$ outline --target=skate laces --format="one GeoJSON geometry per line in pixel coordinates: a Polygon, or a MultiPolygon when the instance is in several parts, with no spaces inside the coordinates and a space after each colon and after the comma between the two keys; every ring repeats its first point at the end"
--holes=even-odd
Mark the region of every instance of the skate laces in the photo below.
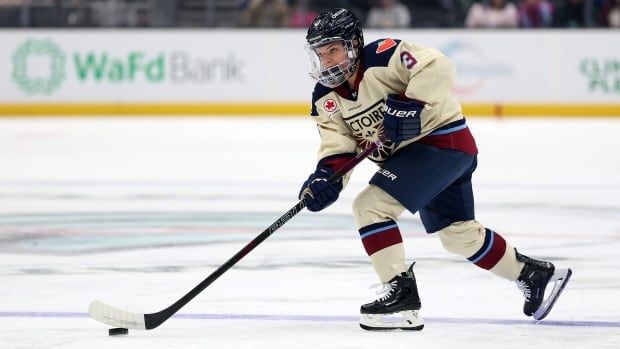
{"type": "Polygon", "coordinates": [[[515,282],[518,288],[522,291],[526,301],[529,301],[531,297],[531,290],[529,286],[523,281],[519,280],[515,281],[515,282]]]}
{"type": "Polygon", "coordinates": [[[374,284],[370,286],[370,289],[381,287],[381,289],[377,291],[376,290],[376,294],[380,296],[377,300],[382,301],[388,298],[396,287],[397,286],[397,282],[396,280],[391,282],[385,283],[374,284]]]}

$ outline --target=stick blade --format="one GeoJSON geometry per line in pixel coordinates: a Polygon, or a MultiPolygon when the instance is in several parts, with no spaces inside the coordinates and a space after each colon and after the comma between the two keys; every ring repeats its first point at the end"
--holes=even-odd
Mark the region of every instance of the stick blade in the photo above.
{"type": "Polygon", "coordinates": [[[92,318],[100,322],[114,327],[118,327],[130,329],[146,330],[145,319],[145,314],[134,313],[125,311],[99,301],[92,301],[89,307],[89,313],[92,318]]]}

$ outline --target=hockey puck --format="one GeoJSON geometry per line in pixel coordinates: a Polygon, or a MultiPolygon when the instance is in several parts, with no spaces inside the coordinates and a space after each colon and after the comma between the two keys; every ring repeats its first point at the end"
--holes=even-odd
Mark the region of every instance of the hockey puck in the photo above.
{"type": "Polygon", "coordinates": [[[111,328],[113,329],[109,329],[109,336],[123,335],[127,335],[128,333],[128,329],[126,328],[111,328]]]}

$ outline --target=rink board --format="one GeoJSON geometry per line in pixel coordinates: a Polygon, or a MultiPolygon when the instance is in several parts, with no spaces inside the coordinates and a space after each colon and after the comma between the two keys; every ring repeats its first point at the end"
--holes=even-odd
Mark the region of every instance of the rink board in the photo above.
{"type": "MultiPolygon", "coordinates": [[[[5,30],[0,33],[0,86],[4,87],[0,99],[0,116],[46,115],[307,115],[314,83],[307,74],[306,58],[303,48],[305,31],[300,30],[83,30],[5,30]]],[[[547,30],[525,31],[495,30],[406,30],[385,32],[369,29],[364,35],[367,42],[387,37],[398,38],[439,49],[454,62],[456,76],[452,92],[468,115],[497,116],[620,116],[620,46],[608,44],[617,40],[617,33],[609,30],[547,30]]]]}

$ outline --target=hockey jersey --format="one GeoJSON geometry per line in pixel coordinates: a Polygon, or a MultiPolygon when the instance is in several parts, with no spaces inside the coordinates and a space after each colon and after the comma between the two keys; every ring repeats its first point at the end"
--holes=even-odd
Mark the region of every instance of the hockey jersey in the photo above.
{"type": "Polygon", "coordinates": [[[437,50],[390,38],[373,41],[363,48],[353,90],[345,83],[335,88],[329,88],[317,83],[313,93],[311,114],[318,126],[321,142],[318,152],[319,162],[327,163],[332,160],[345,158],[360,151],[384,136],[383,119],[385,98],[391,94],[398,94],[403,99],[418,100],[426,105],[420,115],[422,128],[419,136],[397,144],[387,142],[368,157],[379,165],[386,160],[397,150],[413,142],[425,143],[444,148],[458,149],[473,154],[477,153],[475,143],[465,123],[459,103],[451,96],[451,89],[454,77],[453,65],[442,53],[437,50]]]}

